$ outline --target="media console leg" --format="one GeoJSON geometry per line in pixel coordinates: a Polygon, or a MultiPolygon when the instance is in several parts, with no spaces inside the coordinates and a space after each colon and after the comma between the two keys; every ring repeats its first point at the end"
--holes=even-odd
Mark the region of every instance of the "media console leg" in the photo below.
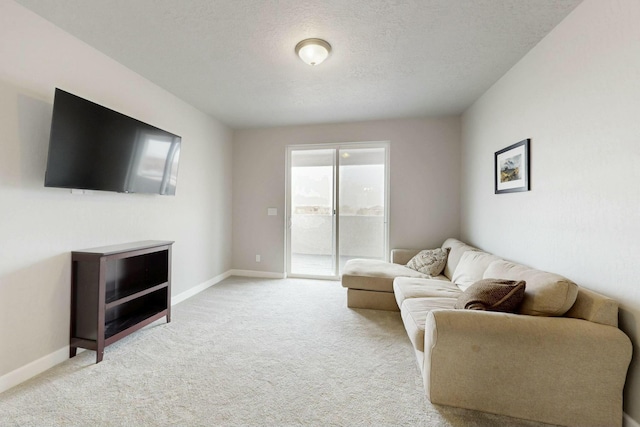
{"type": "Polygon", "coordinates": [[[96,352],[96,364],[101,362],[103,359],[104,353],[104,349],[98,349],[96,352]]]}
{"type": "Polygon", "coordinates": [[[71,358],[72,358],[76,356],[77,352],[77,347],[71,346],[70,345],[69,356],[71,358]]]}

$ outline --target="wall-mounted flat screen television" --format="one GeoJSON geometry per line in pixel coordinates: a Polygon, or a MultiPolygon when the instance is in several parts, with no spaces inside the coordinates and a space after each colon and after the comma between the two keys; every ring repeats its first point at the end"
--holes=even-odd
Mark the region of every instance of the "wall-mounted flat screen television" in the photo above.
{"type": "Polygon", "coordinates": [[[54,102],[45,183],[45,187],[112,191],[126,193],[147,193],[167,195],[175,195],[181,141],[181,137],[122,114],[62,90],[56,88],[54,102]]]}

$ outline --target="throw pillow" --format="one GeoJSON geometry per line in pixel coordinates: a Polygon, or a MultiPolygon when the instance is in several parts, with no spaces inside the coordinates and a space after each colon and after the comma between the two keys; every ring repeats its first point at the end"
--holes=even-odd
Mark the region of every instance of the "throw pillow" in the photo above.
{"type": "Polygon", "coordinates": [[[450,248],[436,248],[438,249],[423,250],[413,257],[406,265],[407,267],[429,276],[437,276],[443,271],[446,264],[450,248]]]}
{"type": "Polygon", "coordinates": [[[477,281],[473,284],[459,296],[454,308],[463,309],[480,310],[506,312],[515,313],[524,298],[526,282],[522,281],[518,281],[499,279],[485,279],[477,281]]]}

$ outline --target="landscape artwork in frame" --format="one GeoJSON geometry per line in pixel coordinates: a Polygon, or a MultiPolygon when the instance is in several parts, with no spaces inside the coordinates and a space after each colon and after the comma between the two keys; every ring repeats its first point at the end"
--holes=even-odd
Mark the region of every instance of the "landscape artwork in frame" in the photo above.
{"type": "Polygon", "coordinates": [[[529,176],[530,178],[529,163],[529,139],[526,139],[501,150],[495,153],[495,194],[515,192],[529,191],[530,187],[529,176]]]}

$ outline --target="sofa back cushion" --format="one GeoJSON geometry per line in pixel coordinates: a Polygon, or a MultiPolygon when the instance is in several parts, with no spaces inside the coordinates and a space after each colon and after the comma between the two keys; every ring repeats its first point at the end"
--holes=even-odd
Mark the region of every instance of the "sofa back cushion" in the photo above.
{"type": "Polygon", "coordinates": [[[478,251],[478,249],[468,245],[456,239],[452,238],[448,238],[441,247],[443,248],[450,248],[450,250],[445,267],[443,274],[451,280],[454,272],[464,252],[471,250],[474,251],[478,251]]]}
{"type": "Polygon", "coordinates": [[[487,268],[492,262],[500,259],[499,257],[479,250],[469,250],[463,253],[457,265],[451,278],[451,281],[457,285],[463,292],[474,283],[482,279],[487,268]]]}
{"type": "Polygon", "coordinates": [[[496,260],[489,265],[484,273],[483,278],[522,280],[526,282],[525,296],[519,311],[522,314],[540,316],[562,316],[574,305],[578,292],[578,286],[573,282],[559,275],[542,271],[504,260],[496,260]]]}

